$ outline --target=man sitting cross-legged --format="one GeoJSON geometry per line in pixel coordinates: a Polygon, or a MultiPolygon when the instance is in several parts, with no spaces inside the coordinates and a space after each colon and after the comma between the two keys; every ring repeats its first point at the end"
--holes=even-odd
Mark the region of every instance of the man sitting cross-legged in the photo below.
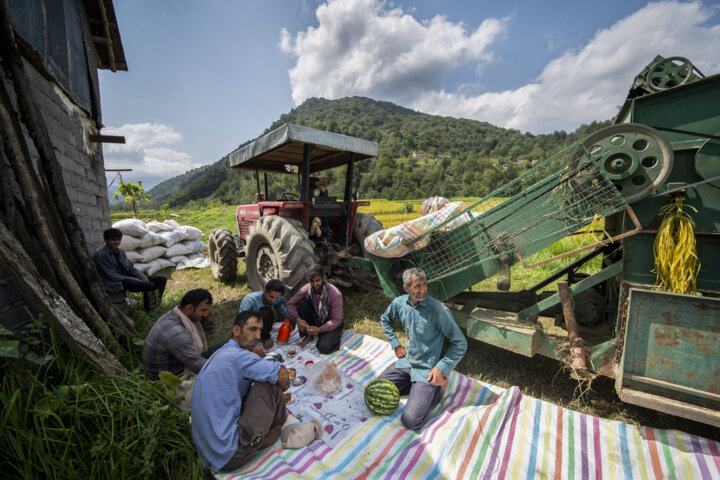
{"type": "Polygon", "coordinates": [[[225,470],[238,468],[247,462],[256,451],[273,444],[280,434],[287,415],[283,392],[291,386],[288,370],[277,362],[271,362],[260,357],[255,351],[258,346],[263,325],[260,313],[256,311],[245,311],[238,314],[234,322],[231,339],[211,356],[200,371],[192,391],[191,423],[192,439],[205,466],[225,470]]]}
{"type": "Polygon", "coordinates": [[[283,295],[286,289],[278,279],[271,279],[267,283],[262,291],[253,292],[245,296],[240,305],[239,312],[250,310],[255,310],[260,312],[263,323],[263,328],[261,332],[261,338],[264,349],[270,349],[273,345],[273,341],[270,334],[277,314],[279,321],[290,317],[288,311],[285,306],[283,295]]]}
{"type": "Polygon", "coordinates": [[[205,353],[208,349],[204,330],[214,328],[214,318],[210,309],[213,301],[211,293],[204,289],[195,289],[187,292],[183,297],[179,305],[158,318],[145,339],[142,352],[143,364],[146,374],[151,380],[157,380],[159,372],[164,370],[180,377],[186,370],[196,375],[209,355],[205,353]]]}
{"type": "Polygon", "coordinates": [[[334,286],[327,282],[324,271],[322,266],[316,264],[310,267],[306,276],[308,284],[302,287],[288,302],[288,309],[291,320],[296,320],[300,336],[304,337],[299,346],[304,347],[317,336],[317,348],[320,353],[326,354],[334,352],[339,348],[343,329],[343,301],[341,292],[334,286]]]}

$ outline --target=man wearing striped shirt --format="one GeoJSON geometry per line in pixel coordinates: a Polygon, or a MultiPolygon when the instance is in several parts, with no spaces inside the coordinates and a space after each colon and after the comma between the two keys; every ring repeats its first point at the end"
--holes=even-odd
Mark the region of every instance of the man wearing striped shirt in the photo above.
{"type": "Polygon", "coordinates": [[[335,351],[339,348],[343,327],[343,304],[341,292],[334,286],[327,282],[323,268],[319,265],[314,265],[309,268],[306,277],[309,283],[302,287],[288,302],[287,307],[291,320],[296,321],[299,333],[303,339],[300,343],[301,348],[305,346],[317,336],[317,347],[320,353],[327,354],[335,351]]]}

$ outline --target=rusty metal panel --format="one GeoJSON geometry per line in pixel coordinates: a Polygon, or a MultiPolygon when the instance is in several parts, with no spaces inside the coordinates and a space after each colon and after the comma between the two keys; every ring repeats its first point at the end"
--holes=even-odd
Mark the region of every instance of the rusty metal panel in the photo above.
{"type": "Polygon", "coordinates": [[[694,410],[693,405],[720,412],[720,316],[720,299],[707,297],[682,295],[632,288],[628,298],[628,314],[619,373],[616,385],[621,398],[626,397],[628,401],[682,416],[693,417],[688,412],[694,410]],[[652,398],[652,404],[645,403],[643,398],[652,398]],[[665,403],[664,408],[658,408],[657,401],[665,403]],[[685,412],[683,404],[690,404],[685,412]]]}

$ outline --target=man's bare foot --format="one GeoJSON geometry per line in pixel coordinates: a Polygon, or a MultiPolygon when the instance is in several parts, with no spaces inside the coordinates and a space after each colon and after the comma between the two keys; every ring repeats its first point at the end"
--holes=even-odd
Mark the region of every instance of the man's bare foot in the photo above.
{"type": "Polygon", "coordinates": [[[315,339],[315,336],[313,335],[307,335],[304,339],[299,342],[298,345],[301,348],[305,348],[305,346],[306,346],[315,339]]]}
{"type": "Polygon", "coordinates": [[[274,342],[271,337],[267,339],[263,339],[262,342],[263,346],[265,350],[268,350],[272,348],[274,344],[274,342]]]}
{"type": "Polygon", "coordinates": [[[277,425],[272,427],[264,437],[260,444],[259,448],[263,449],[271,445],[277,440],[280,435],[282,429],[282,425],[277,425]]]}

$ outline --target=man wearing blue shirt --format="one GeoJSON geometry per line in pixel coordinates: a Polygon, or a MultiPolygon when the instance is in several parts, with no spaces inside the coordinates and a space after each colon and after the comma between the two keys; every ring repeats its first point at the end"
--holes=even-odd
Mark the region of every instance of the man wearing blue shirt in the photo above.
{"type": "Polygon", "coordinates": [[[279,322],[290,316],[284,304],[284,300],[283,295],[286,289],[278,279],[272,279],[267,282],[263,291],[253,292],[245,296],[240,305],[239,312],[250,310],[259,311],[261,315],[263,326],[261,333],[261,337],[264,349],[270,349],[273,345],[273,341],[270,335],[275,319],[275,313],[277,313],[279,322]]]}
{"type": "Polygon", "coordinates": [[[260,334],[263,324],[258,311],[246,311],[237,315],[232,328],[232,338],[206,361],[196,379],[192,394],[191,423],[192,438],[205,467],[225,470],[236,469],[244,464],[259,450],[270,446],[277,440],[287,416],[283,392],[289,388],[290,381],[287,369],[276,362],[263,359],[254,352],[260,340],[260,334]]]}
{"type": "Polygon", "coordinates": [[[448,383],[448,376],[465,354],[467,347],[467,342],[448,309],[439,301],[427,296],[427,282],[425,272],[418,268],[410,268],[403,273],[403,287],[407,294],[394,299],[381,318],[381,324],[398,360],[381,374],[379,378],[387,379],[397,386],[401,395],[409,395],[401,420],[404,426],[410,430],[416,431],[422,429],[428,421],[433,410],[441,401],[448,383]],[[407,347],[402,346],[394,331],[395,320],[400,320],[408,337],[407,347]],[[450,342],[447,351],[443,353],[445,338],[450,342]]]}

